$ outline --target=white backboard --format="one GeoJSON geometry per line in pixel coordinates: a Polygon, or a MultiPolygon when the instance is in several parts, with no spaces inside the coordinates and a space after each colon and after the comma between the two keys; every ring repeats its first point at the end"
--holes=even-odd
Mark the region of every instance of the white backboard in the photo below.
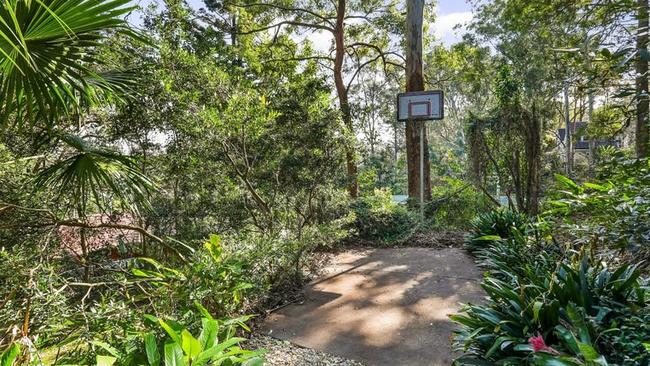
{"type": "Polygon", "coordinates": [[[444,101],[443,92],[439,90],[434,91],[427,91],[403,93],[398,94],[397,103],[397,109],[398,121],[417,120],[436,120],[444,118],[444,101]]]}

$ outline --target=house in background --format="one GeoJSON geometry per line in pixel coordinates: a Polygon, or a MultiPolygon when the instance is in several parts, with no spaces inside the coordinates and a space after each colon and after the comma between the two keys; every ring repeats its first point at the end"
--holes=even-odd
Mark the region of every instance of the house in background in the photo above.
{"type": "MultiPolygon", "coordinates": [[[[589,153],[590,146],[590,141],[583,132],[587,126],[587,122],[577,121],[579,122],[572,123],[572,136],[574,136],[573,147],[575,152],[582,152],[589,153]],[[579,135],[579,138],[574,138],[579,135]]],[[[612,146],[619,149],[622,145],[621,141],[618,137],[609,139],[605,138],[596,140],[594,146],[595,149],[605,146],[612,146]]],[[[558,144],[558,149],[565,149],[566,128],[561,128],[557,130],[558,144]]]]}

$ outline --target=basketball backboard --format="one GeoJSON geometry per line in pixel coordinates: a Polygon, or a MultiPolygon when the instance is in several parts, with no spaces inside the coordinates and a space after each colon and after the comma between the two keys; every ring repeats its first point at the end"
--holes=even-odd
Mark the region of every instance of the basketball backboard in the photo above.
{"type": "Polygon", "coordinates": [[[397,99],[397,107],[398,121],[417,120],[436,120],[443,119],[444,115],[444,101],[443,92],[439,90],[434,91],[425,91],[417,92],[399,93],[397,99]]]}

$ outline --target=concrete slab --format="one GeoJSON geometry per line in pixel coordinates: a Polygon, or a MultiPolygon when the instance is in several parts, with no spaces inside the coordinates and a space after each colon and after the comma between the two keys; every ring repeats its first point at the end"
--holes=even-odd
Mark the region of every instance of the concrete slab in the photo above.
{"type": "Polygon", "coordinates": [[[270,315],[262,326],[261,331],[274,337],[343,357],[360,361],[371,366],[394,365],[433,366],[450,365],[453,359],[450,339],[454,325],[448,318],[448,314],[456,312],[461,303],[476,303],[481,301],[484,294],[479,285],[481,274],[469,256],[459,249],[399,248],[395,249],[373,249],[342,253],[333,260],[325,277],[306,286],[304,303],[290,305],[270,315]]]}

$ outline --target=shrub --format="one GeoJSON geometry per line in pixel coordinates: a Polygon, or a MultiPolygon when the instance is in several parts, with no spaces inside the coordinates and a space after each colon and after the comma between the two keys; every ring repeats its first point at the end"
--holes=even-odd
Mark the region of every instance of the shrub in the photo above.
{"type": "Polygon", "coordinates": [[[471,222],[471,227],[470,234],[466,244],[467,248],[472,252],[481,248],[483,242],[498,239],[510,239],[517,233],[525,233],[531,222],[524,214],[505,209],[499,209],[481,214],[471,222]]]}
{"type": "Polygon", "coordinates": [[[547,205],[546,216],[552,219],[560,219],[564,222],[563,231],[577,242],[594,244],[604,249],[621,249],[635,254],[635,261],[650,256],[648,241],[650,237],[650,160],[633,160],[615,159],[606,164],[607,169],[600,173],[600,180],[579,184],[564,176],[556,175],[557,187],[547,205]]]}
{"type": "Polygon", "coordinates": [[[355,215],[354,225],[358,236],[363,239],[370,240],[377,240],[386,243],[396,242],[407,238],[415,231],[417,224],[417,219],[415,215],[408,210],[406,206],[393,201],[389,190],[376,189],[373,195],[361,197],[353,204],[355,215]]]}
{"type": "MultiPolygon", "coordinates": [[[[303,227],[300,238],[249,234],[218,236],[213,236],[202,246],[198,248],[182,262],[178,259],[141,257],[101,263],[93,271],[92,282],[83,282],[77,263],[68,263],[65,258],[30,268],[44,254],[15,248],[0,251],[0,281],[6,284],[0,293],[5,300],[0,312],[0,322],[8,333],[0,335],[0,354],[10,345],[23,339],[33,343],[32,347],[48,364],[57,359],[58,363],[89,364],[95,362],[97,339],[117,349],[134,348],[133,334],[142,333],[144,314],[154,312],[162,317],[176,319],[195,331],[194,325],[201,320],[191,306],[195,302],[201,303],[218,318],[229,318],[274,307],[286,300],[305,280],[305,273],[310,269],[315,247],[331,245],[347,232],[339,226],[348,219],[342,217],[341,222],[303,227]],[[27,332],[23,332],[23,324],[26,320],[29,325],[27,332]]],[[[36,353],[20,356],[28,359],[36,353]]]]}
{"type": "Polygon", "coordinates": [[[640,272],[635,266],[623,266],[614,270],[585,252],[561,251],[555,244],[529,238],[516,231],[510,239],[486,240],[483,247],[476,252],[481,266],[489,272],[481,285],[488,295],[488,302],[482,305],[468,305],[451,318],[461,326],[455,337],[456,348],[466,354],[455,361],[457,365],[495,364],[514,365],[603,365],[613,361],[628,365],[646,365],[650,360],[650,355],[641,343],[634,343],[630,340],[650,340],[648,327],[631,328],[631,319],[644,317],[648,315],[647,290],[640,279],[640,272]]]}
{"type": "Polygon", "coordinates": [[[432,201],[427,207],[427,215],[432,223],[434,228],[446,230],[466,230],[472,227],[468,224],[479,215],[479,213],[487,210],[490,204],[483,193],[476,190],[473,185],[462,180],[448,177],[443,177],[436,182],[432,189],[432,201]]]}
{"type": "MultiPolygon", "coordinates": [[[[250,330],[244,323],[249,317],[224,320],[214,319],[198,302],[197,305],[201,314],[199,334],[196,338],[186,326],[174,320],[160,318],[150,315],[145,315],[145,328],[128,336],[126,343],[116,347],[98,339],[92,342],[89,348],[82,351],[87,359],[90,354],[95,355],[96,365],[109,366],[115,364],[124,365],[173,366],[206,365],[261,366],[264,361],[262,357],[264,350],[249,351],[238,346],[247,339],[234,336],[239,329],[250,330]]],[[[32,352],[31,347],[27,347],[21,343],[15,342],[4,351],[1,358],[3,366],[10,366],[21,359],[23,352],[32,352]]],[[[65,354],[60,357],[57,353],[56,363],[79,362],[79,359],[65,354]]],[[[39,355],[39,362],[44,361],[39,355]]]]}

